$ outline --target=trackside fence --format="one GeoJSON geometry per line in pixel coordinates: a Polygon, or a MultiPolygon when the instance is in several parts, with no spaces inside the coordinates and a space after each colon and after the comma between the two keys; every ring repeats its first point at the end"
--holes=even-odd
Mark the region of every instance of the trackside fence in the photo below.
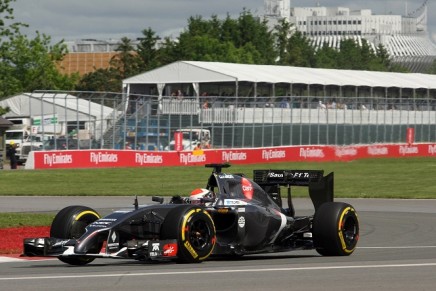
{"type": "Polygon", "coordinates": [[[413,128],[413,141],[417,143],[434,143],[436,139],[436,100],[427,98],[350,97],[288,96],[239,97],[223,96],[180,97],[125,94],[98,92],[37,92],[39,103],[34,104],[32,99],[32,111],[27,113],[31,116],[56,116],[56,125],[47,126],[33,125],[32,134],[41,135],[45,140],[54,139],[78,140],[74,143],[66,143],[65,148],[44,145],[43,150],[58,149],[125,149],[163,151],[173,139],[175,130],[183,128],[202,128],[210,131],[212,148],[225,149],[291,146],[302,145],[333,145],[340,146],[368,144],[393,144],[406,142],[407,134],[413,128]],[[50,132],[49,128],[65,128],[62,133],[50,132]]]}

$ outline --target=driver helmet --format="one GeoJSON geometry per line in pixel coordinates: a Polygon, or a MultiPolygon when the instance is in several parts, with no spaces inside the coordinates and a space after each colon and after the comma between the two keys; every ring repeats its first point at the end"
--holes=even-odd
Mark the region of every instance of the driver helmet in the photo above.
{"type": "Polygon", "coordinates": [[[210,200],[215,198],[215,196],[213,192],[207,189],[201,188],[197,188],[191,192],[189,199],[192,205],[193,204],[208,204],[203,200],[206,200],[206,202],[210,202],[210,200]]]}

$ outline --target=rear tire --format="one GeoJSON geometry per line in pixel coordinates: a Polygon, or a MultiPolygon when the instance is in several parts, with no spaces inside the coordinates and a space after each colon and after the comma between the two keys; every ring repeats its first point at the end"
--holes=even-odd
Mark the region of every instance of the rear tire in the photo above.
{"type": "MultiPolygon", "coordinates": [[[[96,211],[91,208],[84,206],[68,206],[60,211],[55,217],[51,225],[50,234],[51,237],[62,239],[79,239],[85,232],[86,226],[99,219],[100,215],[96,211]]],[[[61,261],[73,265],[84,265],[92,262],[95,258],[83,257],[57,257],[61,261]]]]}
{"type": "Polygon", "coordinates": [[[216,230],[211,216],[201,207],[188,205],[190,206],[181,206],[177,207],[168,213],[161,227],[161,239],[176,239],[178,244],[177,258],[180,263],[198,263],[208,258],[211,254],[214,248],[216,240],[216,230]]]}
{"type": "Polygon", "coordinates": [[[321,205],[315,214],[313,224],[313,236],[315,248],[318,253],[324,256],[347,256],[353,253],[356,247],[359,237],[359,221],[355,210],[350,204],[339,202],[328,202],[321,205]]]}

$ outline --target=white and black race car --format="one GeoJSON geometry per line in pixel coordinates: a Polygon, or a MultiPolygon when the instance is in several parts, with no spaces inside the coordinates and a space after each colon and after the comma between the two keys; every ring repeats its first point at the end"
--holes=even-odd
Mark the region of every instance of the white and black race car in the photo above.
{"type": "Polygon", "coordinates": [[[355,208],[347,203],[333,202],[333,172],[325,176],[322,170],[255,170],[253,180],[242,174],[233,174],[223,173],[222,169],[230,166],[223,164],[208,164],[213,170],[205,188],[210,194],[195,200],[174,195],[166,204],[163,197],[152,197],[156,204],[146,205],[138,205],[137,197],[133,207],[113,212],[103,218],[94,210],[85,206],[70,206],[63,209],[56,215],[52,223],[49,237],[24,239],[24,249],[23,256],[43,256],[56,257],[63,262],[74,265],[84,265],[98,258],[120,258],[140,260],[174,260],[185,263],[194,263],[203,261],[212,256],[240,256],[248,254],[307,249],[314,249],[320,254],[326,256],[347,256],[353,253],[359,238],[359,223],[355,208]],[[306,186],[314,206],[314,214],[297,216],[292,202],[291,186],[306,186]],[[281,192],[284,188],[287,189],[287,207],[282,206],[281,192]]]}

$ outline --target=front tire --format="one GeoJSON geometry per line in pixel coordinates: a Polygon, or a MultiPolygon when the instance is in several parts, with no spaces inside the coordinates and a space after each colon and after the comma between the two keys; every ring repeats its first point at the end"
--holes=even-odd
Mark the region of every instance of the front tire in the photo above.
{"type": "Polygon", "coordinates": [[[198,263],[203,261],[210,256],[214,248],[216,240],[216,232],[212,217],[203,208],[195,206],[179,206],[172,210],[166,217],[161,227],[161,239],[177,239],[178,247],[177,257],[179,262],[184,263],[198,263]]]}
{"type": "MultiPolygon", "coordinates": [[[[97,220],[100,219],[100,215],[96,211],[91,208],[84,206],[69,206],[62,209],[55,217],[51,225],[50,234],[51,237],[62,239],[78,239],[85,233],[85,229],[88,225],[97,220]]],[[[59,260],[65,263],[73,265],[84,265],[92,262],[95,258],[83,257],[58,257],[59,260]]]]}
{"type": "Polygon", "coordinates": [[[313,224],[313,236],[315,248],[318,253],[324,256],[347,256],[352,254],[356,247],[359,237],[359,221],[355,210],[350,204],[339,202],[328,202],[321,205],[315,214],[313,224]]]}

